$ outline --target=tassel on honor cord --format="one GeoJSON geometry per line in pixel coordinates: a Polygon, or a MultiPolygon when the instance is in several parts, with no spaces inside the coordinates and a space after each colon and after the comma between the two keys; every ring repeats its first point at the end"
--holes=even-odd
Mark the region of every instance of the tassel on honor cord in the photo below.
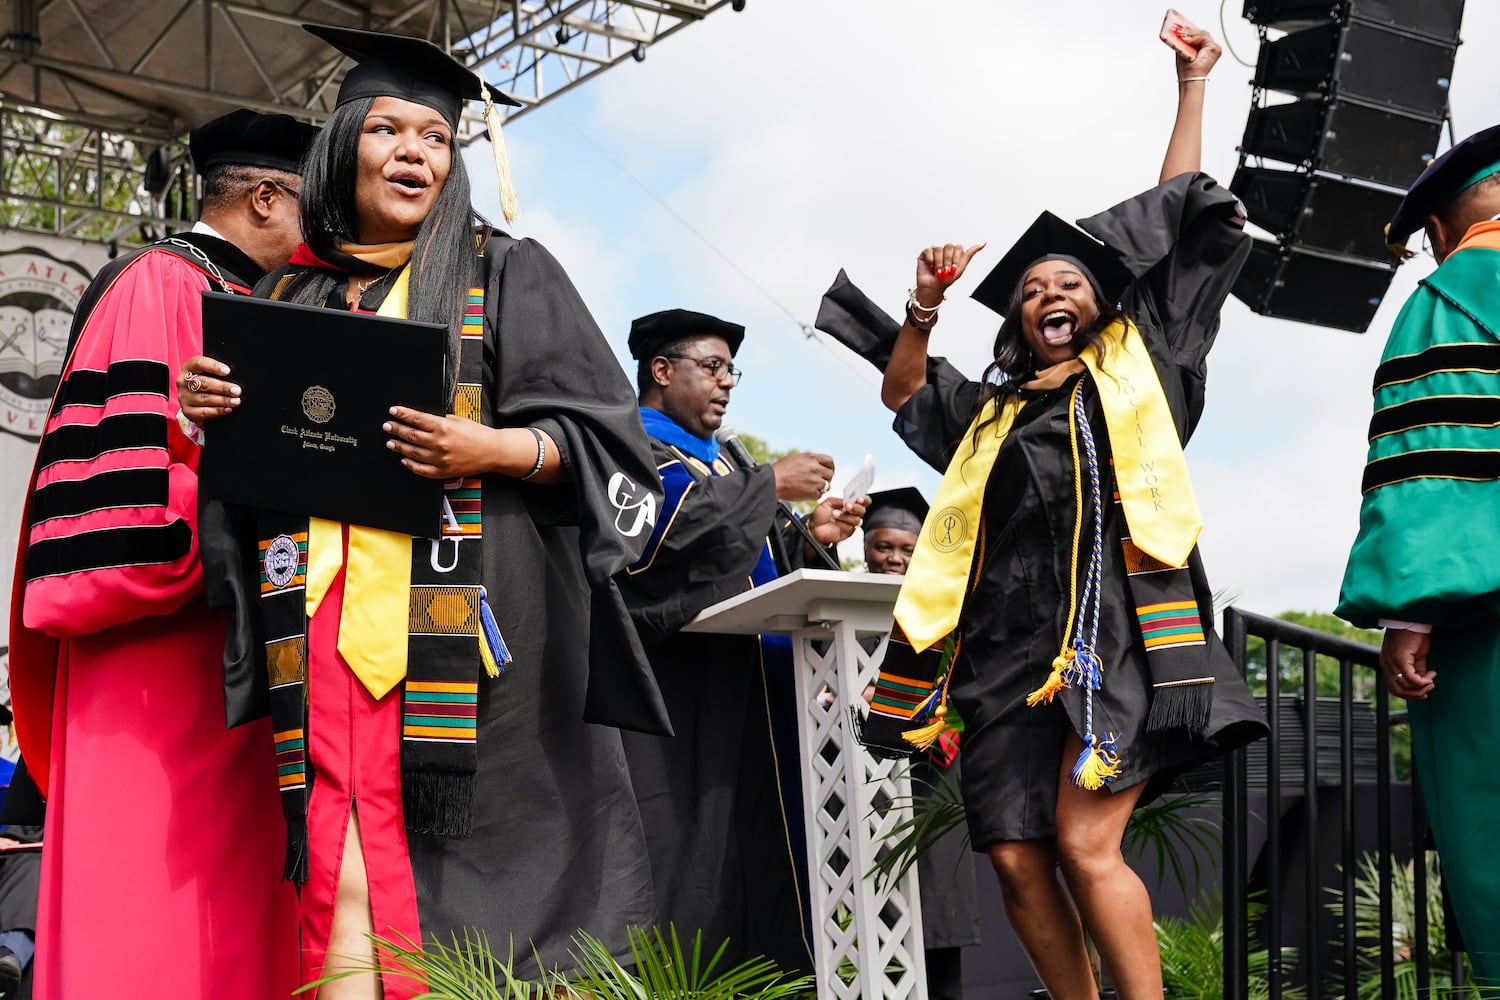
{"type": "Polygon", "coordinates": [[[1095,509],[1096,534],[1082,602],[1079,598],[1077,582],[1079,574],[1081,533],[1083,517],[1083,470],[1078,447],[1080,422],[1086,426],[1081,403],[1082,379],[1075,387],[1069,413],[1070,433],[1075,491],[1075,511],[1070,568],[1070,593],[1068,618],[1062,633],[1063,647],[1053,661],[1050,674],[1041,686],[1026,697],[1027,707],[1050,703],[1058,692],[1075,683],[1082,676],[1101,672],[1091,648],[1083,647],[1083,619],[1091,596],[1098,598],[1091,588],[1095,577],[1095,562],[1102,564],[1102,540],[1097,529],[1100,519],[1097,503],[1095,509]],[[1082,650],[1093,662],[1079,668],[1077,661],[1082,650]]]}
{"type": "Polygon", "coordinates": [[[1083,463],[1079,461],[1078,442],[1082,440],[1093,507],[1093,536],[1082,597],[1071,604],[1068,627],[1073,633],[1071,646],[1054,658],[1052,672],[1046,682],[1026,699],[1029,706],[1047,702],[1063,687],[1073,687],[1083,691],[1083,749],[1070,774],[1075,785],[1086,790],[1099,790],[1119,776],[1122,768],[1114,734],[1100,740],[1094,725],[1094,694],[1102,687],[1103,669],[1097,650],[1101,605],[1103,534],[1100,477],[1095,441],[1082,403],[1082,379],[1073,390],[1070,420],[1075,476],[1075,526],[1073,550],[1073,574],[1075,593],[1082,514],[1083,463]]]}
{"type": "Polygon", "coordinates": [[[1084,746],[1071,774],[1074,784],[1086,790],[1098,790],[1114,780],[1121,770],[1115,735],[1100,740],[1094,728],[1094,695],[1102,686],[1102,664],[1097,654],[1097,646],[1101,607],[1103,537],[1101,481],[1094,438],[1084,410],[1081,379],[1074,390],[1071,422],[1076,424],[1086,455],[1093,510],[1094,535],[1074,649],[1075,654],[1066,677],[1069,683],[1084,691],[1084,746]],[[1087,642],[1083,641],[1083,627],[1085,618],[1089,623],[1087,642]]]}
{"type": "Polygon", "coordinates": [[[929,749],[950,726],[947,692],[953,664],[961,643],[956,633],[950,633],[944,645],[938,679],[933,692],[917,706],[912,716],[913,720],[930,719],[925,725],[902,732],[902,739],[920,751],[929,749]]]}
{"type": "Polygon", "coordinates": [[[480,616],[481,620],[480,653],[487,675],[492,678],[498,677],[511,662],[512,658],[504,641],[491,608],[488,602],[486,588],[480,587],[480,616]]]}

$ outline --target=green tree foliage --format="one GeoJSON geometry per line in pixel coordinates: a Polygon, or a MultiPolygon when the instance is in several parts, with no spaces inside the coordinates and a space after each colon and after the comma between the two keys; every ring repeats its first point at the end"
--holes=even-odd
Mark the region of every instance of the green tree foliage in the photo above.
{"type": "MultiPolygon", "coordinates": [[[[137,143],[120,137],[6,107],[0,115],[0,191],[28,197],[0,197],[0,229],[23,229],[47,232],[65,231],[75,238],[99,240],[113,237],[127,227],[123,216],[157,214],[140,184],[147,151],[137,143]]],[[[122,242],[143,242],[142,233],[133,230],[123,236],[122,242]]],[[[184,190],[172,194],[173,206],[188,205],[184,190]]]]}
{"type": "MultiPolygon", "coordinates": [[[[1381,631],[1353,627],[1330,613],[1295,611],[1286,611],[1276,616],[1279,620],[1315,630],[1336,637],[1376,647],[1380,645],[1381,631]]],[[[1304,680],[1304,656],[1299,650],[1284,647],[1280,650],[1278,676],[1283,692],[1300,691],[1304,680]]],[[[1266,693],[1266,642],[1258,637],[1250,637],[1247,644],[1247,681],[1256,693],[1266,693]]],[[[1315,665],[1315,679],[1319,697],[1335,697],[1339,695],[1340,673],[1338,661],[1330,656],[1318,656],[1315,665]]],[[[1359,700],[1372,700],[1376,677],[1371,671],[1356,668],[1353,675],[1354,695],[1359,700]]]]}
{"type": "Polygon", "coordinates": [[[772,450],[765,440],[750,434],[737,432],[738,437],[758,465],[771,464],[800,450],[798,449],[772,450]]]}

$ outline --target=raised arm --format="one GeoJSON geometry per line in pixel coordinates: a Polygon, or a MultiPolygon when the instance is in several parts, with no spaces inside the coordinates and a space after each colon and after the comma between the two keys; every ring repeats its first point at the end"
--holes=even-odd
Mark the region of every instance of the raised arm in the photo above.
{"type": "Polygon", "coordinates": [[[1190,61],[1179,54],[1174,57],[1178,82],[1178,110],[1159,178],[1160,183],[1184,173],[1196,172],[1201,169],[1202,129],[1203,108],[1208,76],[1222,53],[1221,48],[1209,32],[1194,28],[1182,34],[1182,40],[1198,53],[1190,61]]]}
{"type": "Polygon", "coordinates": [[[928,337],[936,321],[938,309],[945,297],[945,290],[961,276],[972,258],[985,244],[980,244],[966,249],[962,244],[947,244],[924,249],[917,258],[915,287],[902,325],[885,370],[881,394],[882,402],[892,411],[898,411],[926,382],[928,337]]]}

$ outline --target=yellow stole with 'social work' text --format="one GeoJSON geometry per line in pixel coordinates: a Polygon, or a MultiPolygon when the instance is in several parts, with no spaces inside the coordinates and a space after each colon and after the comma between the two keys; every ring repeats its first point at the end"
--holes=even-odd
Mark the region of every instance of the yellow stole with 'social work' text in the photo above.
{"type": "MultiPolygon", "coordinates": [[[[1105,418],[1122,508],[1134,546],[1169,567],[1183,567],[1203,526],[1174,421],[1149,353],[1135,325],[1118,319],[1101,333],[1109,367],[1102,366],[1095,346],[1086,347],[1077,359],[1090,373],[1105,418]]],[[[987,402],[962,439],[939,487],[910,562],[893,615],[913,648],[921,652],[944,638],[957,626],[979,536],[984,492],[993,466],[1023,403],[1012,395],[998,408],[994,399],[987,402]]]]}

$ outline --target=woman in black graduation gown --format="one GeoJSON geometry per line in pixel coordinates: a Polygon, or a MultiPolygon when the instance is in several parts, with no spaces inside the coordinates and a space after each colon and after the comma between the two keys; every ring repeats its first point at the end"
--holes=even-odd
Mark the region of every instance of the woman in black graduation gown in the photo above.
{"type": "MultiPolygon", "coordinates": [[[[393,406],[386,431],[391,463],[444,482],[443,515],[423,538],[259,510],[245,555],[251,577],[235,619],[261,619],[289,845],[287,874],[300,882],[305,977],[371,963],[367,934],[425,942],[478,928],[501,958],[513,953],[518,976],[567,962],[572,935],[582,927],[626,957],[625,928],[654,922],[649,865],[618,732],[589,720],[665,732],[665,713],[614,577],[640,553],[661,498],[653,460],[627,379],[562,269],[542,247],[477,224],[454,135],[463,99],[508,100],[429,42],[371,32],[309,27],[358,63],[343,80],[335,112],[310,152],[301,198],[305,245],[256,290],[275,299],[437,322],[449,329],[448,411],[436,415],[393,406]]],[[[254,401],[254,385],[241,397],[216,361],[199,357],[178,384],[185,414],[200,421],[254,401]]],[[[418,988],[405,977],[361,975],[324,986],[321,995],[402,1000],[418,988]]],[[[233,546],[205,542],[205,577],[236,579],[207,565],[233,546]]]]}
{"type": "Polygon", "coordinates": [[[973,845],[991,857],[1013,928],[1052,997],[1065,1000],[1096,995],[1082,933],[1087,927],[1122,998],[1159,1000],[1162,988],[1149,895],[1120,852],[1122,833],[1133,807],[1184,768],[1265,734],[1262,716],[1212,629],[1212,600],[1194,548],[1199,522],[1180,452],[1201,413],[1206,357],[1218,327],[1218,313],[1249,250],[1236,198],[1199,171],[1203,84],[1220,51],[1211,36],[1194,31],[1186,39],[1198,55],[1177,60],[1180,106],[1158,187],[1081,223],[1100,243],[1045,214],[973,294],[1005,316],[990,369],[975,383],[927,357],[927,339],[944,294],[979,249],[949,244],[922,251],[905,323],[892,347],[881,395],[909,447],[946,473],[909,569],[895,616],[912,646],[893,638],[887,668],[952,634],[958,643],[945,694],[963,721],[963,794],[973,845]]]}

